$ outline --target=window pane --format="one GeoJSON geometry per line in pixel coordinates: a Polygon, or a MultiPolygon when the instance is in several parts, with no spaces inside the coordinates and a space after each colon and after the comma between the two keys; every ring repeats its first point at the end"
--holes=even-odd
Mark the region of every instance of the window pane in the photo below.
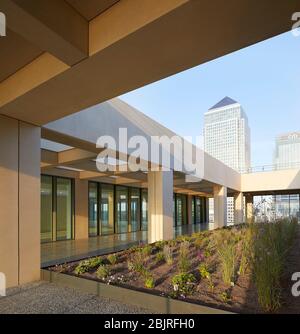
{"type": "Polygon", "coordinates": [[[176,194],[176,214],[177,212],[176,219],[176,226],[179,226],[187,224],[187,206],[186,195],[178,194],[176,194]]]}
{"type": "Polygon", "coordinates": [[[57,223],[56,230],[57,235],[56,238],[58,240],[66,240],[72,238],[72,183],[70,179],[57,178],[57,218],[56,225],[57,223]]]}
{"type": "Polygon", "coordinates": [[[142,189],[142,230],[147,230],[148,228],[148,194],[146,189],[142,189]]]}
{"type": "Polygon", "coordinates": [[[280,219],[282,218],[289,217],[289,195],[276,195],[276,219],[280,219]]]}
{"type": "Polygon", "coordinates": [[[41,242],[48,242],[53,240],[52,225],[52,177],[50,176],[42,176],[41,179],[41,242]]]}
{"type": "Polygon", "coordinates": [[[140,190],[135,188],[131,188],[130,191],[130,214],[131,232],[140,230],[140,190]]]}
{"type": "Polygon", "coordinates": [[[127,188],[118,186],[117,188],[116,186],[116,203],[117,207],[116,218],[116,227],[117,233],[123,233],[128,232],[128,190],[127,188]]]}
{"type": "Polygon", "coordinates": [[[89,184],[89,235],[92,236],[96,236],[98,233],[98,225],[97,221],[98,209],[98,191],[97,183],[91,182],[89,184]]]}
{"type": "Polygon", "coordinates": [[[197,196],[195,198],[195,222],[198,223],[196,224],[201,223],[201,198],[197,196]]]}
{"type": "Polygon", "coordinates": [[[114,189],[113,185],[109,185],[101,184],[101,212],[100,216],[101,226],[101,235],[106,235],[115,233],[114,232],[114,189]]]}
{"type": "Polygon", "coordinates": [[[297,218],[298,222],[300,217],[299,214],[299,194],[293,194],[291,195],[290,196],[290,214],[291,218],[297,218]]]}

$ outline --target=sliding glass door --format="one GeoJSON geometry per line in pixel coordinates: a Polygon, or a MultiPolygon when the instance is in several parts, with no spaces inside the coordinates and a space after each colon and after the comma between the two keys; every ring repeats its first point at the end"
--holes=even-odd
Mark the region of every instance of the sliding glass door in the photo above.
{"type": "Polygon", "coordinates": [[[90,182],[89,185],[89,236],[97,236],[98,234],[98,190],[97,183],[94,183],[90,182]]]}
{"type": "Polygon", "coordinates": [[[100,188],[100,195],[101,193],[100,201],[100,218],[101,230],[99,234],[104,235],[114,234],[114,185],[102,184],[100,188]]]}
{"type": "Polygon", "coordinates": [[[116,189],[116,232],[119,233],[124,233],[128,232],[128,188],[120,186],[117,186],[116,189]]]}
{"type": "Polygon", "coordinates": [[[41,176],[41,242],[48,242],[53,240],[53,225],[52,221],[53,209],[53,204],[52,177],[50,176],[43,176],[45,175],[41,176]]]}
{"type": "Polygon", "coordinates": [[[136,188],[130,188],[130,231],[133,232],[140,230],[140,190],[136,188]]]}
{"type": "Polygon", "coordinates": [[[74,212],[74,208],[73,183],[72,179],[43,175],[41,177],[41,242],[48,242],[60,240],[68,240],[73,238],[74,212]]]}

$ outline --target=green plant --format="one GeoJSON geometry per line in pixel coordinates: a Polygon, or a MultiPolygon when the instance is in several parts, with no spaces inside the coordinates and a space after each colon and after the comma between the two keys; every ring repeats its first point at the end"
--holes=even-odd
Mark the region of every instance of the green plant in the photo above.
{"type": "Polygon", "coordinates": [[[96,272],[96,276],[100,279],[102,279],[102,280],[106,278],[110,275],[110,269],[108,265],[100,265],[96,272]]]}
{"type": "Polygon", "coordinates": [[[152,247],[151,245],[147,245],[145,246],[141,249],[141,251],[142,255],[147,257],[151,255],[152,251],[152,247]]]}
{"type": "Polygon", "coordinates": [[[177,241],[173,239],[172,239],[168,241],[167,240],[167,245],[171,247],[176,247],[177,245],[177,241]]]}
{"type": "Polygon", "coordinates": [[[207,266],[205,263],[201,263],[198,268],[200,275],[202,279],[210,279],[210,275],[211,276],[207,266]]]}
{"type": "Polygon", "coordinates": [[[117,261],[117,259],[118,259],[116,254],[111,254],[107,256],[107,260],[109,261],[111,265],[115,265],[117,261]]]}
{"type": "Polygon", "coordinates": [[[193,274],[187,273],[181,273],[174,276],[171,281],[173,286],[174,292],[175,294],[179,295],[183,295],[185,296],[190,294],[194,291],[195,285],[196,284],[194,284],[196,280],[193,274]]]}
{"type": "Polygon", "coordinates": [[[189,247],[190,243],[187,241],[183,241],[180,246],[179,252],[178,267],[180,273],[186,273],[190,270],[191,264],[191,263],[188,256],[189,254],[189,247]]]}
{"type": "Polygon", "coordinates": [[[251,228],[249,228],[244,231],[242,231],[243,233],[242,243],[241,250],[241,255],[238,273],[240,276],[245,275],[246,272],[251,263],[252,256],[252,232],[251,228]]]}
{"type": "Polygon", "coordinates": [[[155,247],[159,250],[162,250],[163,248],[167,243],[167,241],[161,240],[162,241],[158,241],[155,243],[155,247]]]}
{"type": "Polygon", "coordinates": [[[144,284],[146,288],[147,288],[151,289],[155,287],[155,281],[153,277],[151,276],[147,276],[149,277],[146,277],[144,284]]]}
{"type": "Polygon", "coordinates": [[[222,293],[220,295],[221,300],[225,303],[229,303],[231,299],[231,296],[229,291],[227,290],[222,293]]]}
{"type": "Polygon", "coordinates": [[[165,245],[163,249],[164,258],[167,264],[170,266],[173,264],[173,251],[171,246],[167,245],[165,245]]]}
{"type": "Polygon", "coordinates": [[[223,280],[225,284],[230,285],[234,282],[235,277],[236,257],[236,246],[234,242],[230,240],[224,240],[223,242],[219,244],[218,249],[218,253],[220,261],[222,273],[223,280]]]}
{"type": "Polygon", "coordinates": [[[138,273],[140,273],[144,268],[144,257],[141,251],[140,250],[136,252],[135,252],[130,258],[127,263],[128,269],[130,271],[134,271],[138,273]]]}
{"type": "Polygon", "coordinates": [[[163,252],[161,251],[157,253],[156,256],[156,262],[159,263],[165,260],[165,257],[163,252]]]}
{"type": "Polygon", "coordinates": [[[256,224],[253,228],[253,248],[254,252],[253,261],[253,269],[254,279],[258,294],[258,299],[261,306],[265,311],[274,311],[280,307],[281,303],[281,286],[280,281],[282,276],[285,259],[290,246],[291,246],[294,239],[296,228],[296,223],[292,220],[281,220],[274,223],[266,223],[256,224]]]}
{"type": "Polygon", "coordinates": [[[76,266],[75,271],[74,269],[75,274],[79,275],[87,272],[95,268],[103,263],[103,259],[100,257],[95,257],[93,258],[87,259],[82,261],[76,266]]]}

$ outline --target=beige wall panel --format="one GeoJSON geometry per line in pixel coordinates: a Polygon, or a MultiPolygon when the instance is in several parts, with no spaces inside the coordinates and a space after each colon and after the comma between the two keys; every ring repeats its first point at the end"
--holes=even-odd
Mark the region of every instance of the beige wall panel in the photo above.
{"type": "Polygon", "coordinates": [[[75,239],[84,239],[88,238],[88,180],[75,179],[75,239]]]}
{"type": "Polygon", "coordinates": [[[19,121],[19,284],[30,282],[40,278],[40,158],[40,128],[19,121]]]}
{"type": "Polygon", "coordinates": [[[6,276],[8,287],[18,285],[18,121],[7,118],[3,116],[0,116],[0,272],[3,272],[6,276]]]}

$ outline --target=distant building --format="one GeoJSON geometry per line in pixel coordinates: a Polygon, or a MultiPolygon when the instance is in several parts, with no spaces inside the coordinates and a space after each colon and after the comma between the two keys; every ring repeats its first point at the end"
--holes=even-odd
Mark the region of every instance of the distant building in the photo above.
{"type": "Polygon", "coordinates": [[[291,132],[285,134],[279,135],[276,139],[276,145],[274,159],[274,164],[276,169],[283,169],[296,167],[300,167],[300,132],[291,132]]]}
{"type": "MultiPolygon", "coordinates": [[[[250,149],[250,129],[248,125],[248,118],[241,105],[236,101],[229,97],[225,97],[207,111],[204,115],[204,147],[206,152],[235,170],[241,172],[248,170],[251,164],[250,149]]],[[[228,223],[234,222],[234,207],[233,198],[228,198],[227,211],[227,219],[228,223]]]]}
{"type": "Polygon", "coordinates": [[[204,141],[205,151],[230,167],[240,172],[247,170],[250,166],[250,129],[248,125],[248,121],[247,116],[242,107],[238,102],[228,97],[225,97],[219,102],[207,111],[204,115],[204,141]]]}

